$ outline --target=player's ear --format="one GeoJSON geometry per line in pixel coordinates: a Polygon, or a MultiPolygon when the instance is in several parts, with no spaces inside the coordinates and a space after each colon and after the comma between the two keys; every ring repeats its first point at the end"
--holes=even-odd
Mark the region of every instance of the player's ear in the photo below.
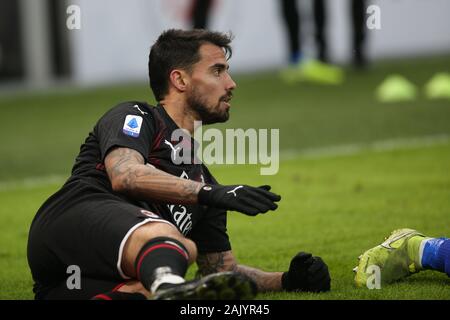
{"type": "Polygon", "coordinates": [[[172,85],[177,89],[182,92],[186,91],[188,83],[187,74],[184,70],[176,69],[175,69],[170,72],[169,78],[172,85]]]}

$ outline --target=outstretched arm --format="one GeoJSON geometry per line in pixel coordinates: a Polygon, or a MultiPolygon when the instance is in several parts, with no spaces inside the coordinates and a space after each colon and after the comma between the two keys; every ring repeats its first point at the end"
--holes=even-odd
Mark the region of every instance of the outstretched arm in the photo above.
{"type": "Polygon", "coordinates": [[[150,165],[145,165],[142,155],[138,151],[131,149],[118,147],[109,152],[105,158],[105,166],[114,191],[127,194],[137,199],[151,199],[155,201],[177,204],[195,204],[198,200],[198,193],[200,189],[204,184],[196,181],[184,179],[169,174],[150,165]]]}
{"type": "Polygon", "coordinates": [[[239,265],[231,251],[226,251],[224,252],[219,252],[203,254],[198,254],[197,261],[200,275],[205,275],[217,272],[228,271],[234,271],[245,275],[251,278],[257,285],[258,291],[262,292],[267,291],[281,291],[282,287],[281,280],[283,272],[267,272],[251,267],[243,265],[239,265]]]}
{"type": "Polygon", "coordinates": [[[323,261],[320,257],[313,257],[310,253],[300,252],[291,260],[289,270],[285,272],[267,272],[251,267],[237,264],[236,260],[230,250],[223,252],[219,252],[203,254],[198,254],[197,261],[200,275],[204,275],[217,272],[228,271],[232,271],[240,273],[249,277],[256,283],[259,292],[284,290],[289,291],[299,291],[320,292],[329,291],[331,281],[327,265],[323,261]]]}
{"type": "Polygon", "coordinates": [[[255,215],[276,209],[280,196],[270,192],[270,186],[253,187],[246,185],[206,185],[202,183],[177,177],[164,172],[149,165],[145,165],[144,159],[138,151],[128,148],[119,147],[110,151],[105,158],[105,167],[114,191],[128,195],[136,199],[175,204],[199,204],[229,210],[234,210],[249,215],[255,215]]]}

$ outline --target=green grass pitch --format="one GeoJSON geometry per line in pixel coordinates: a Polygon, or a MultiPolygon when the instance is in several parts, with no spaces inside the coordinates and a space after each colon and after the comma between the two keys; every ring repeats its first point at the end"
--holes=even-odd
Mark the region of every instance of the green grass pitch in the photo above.
{"type": "MultiPolygon", "coordinates": [[[[450,101],[441,100],[431,101],[420,95],[417,101],[405,103],[379,104],[373,97],[375,86],[389,73],[402,73],[421,88],[436,71],[449,71],[450,56],[379,64],[369,71],[360,73],[349,71],[345,85],[336,88],[308,85],[285,86],[278,81],[276,72],[235,77],[238,83],[231,120],[220,128],[280,128],[281,152],[294,151],[298,154],[282,160],[278,175],[260,176],[258,166],[213,166],[212,171],[222,183],[270,184],[282,197],[279,210],[255,217],[249,217],[233,212],[229,214],[229,231],[234,253],[240,263],[271,271],[285,271],[291,258],[299,251],[308,251],[320,256],[328,263],[332,279],[332,291],[324,294],[290,293],[268,293],[259,295],[257,299],[450,299],[450,278],[437,272],[426,271],[379,290],[358,289],[354,286],[352,269],[363,251],[380,243],[389,232],[398,227],[415,228],[430,236],[450,236],[450,138],[450,101]],[[438,136],[433,143],[405,144],[381,150],[369,147],[376,141],[438,136]],[[339,145],[361,146],[357,151],[342,155],[336,154],[305,156],[301,151],[339,145]]],[[[125,100],[151,100],[149,90],[141,85],[17,96],[13,94],[0,96],[1,137],[0,160],[0,299],[32,299],[32,281],[26,259],[26,244],[29,225],[39,205],[59,187],[69,172],[80,145],[98,117],[115,103],[125,100]]],[[[196,270],[193,266],[187,275],[191,278],[196,270]]]]}

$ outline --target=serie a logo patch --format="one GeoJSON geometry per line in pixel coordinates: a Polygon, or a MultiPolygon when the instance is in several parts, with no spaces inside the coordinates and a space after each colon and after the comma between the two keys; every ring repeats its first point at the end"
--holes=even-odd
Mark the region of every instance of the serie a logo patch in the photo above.
{"type": "Polygon", "coordinates": [[[124,122],[123,131],[124,134],[134,137],[139,137],[140,132],[142,125],[143,118],[141,116],[131,115],[127,115],[124,122]]]}

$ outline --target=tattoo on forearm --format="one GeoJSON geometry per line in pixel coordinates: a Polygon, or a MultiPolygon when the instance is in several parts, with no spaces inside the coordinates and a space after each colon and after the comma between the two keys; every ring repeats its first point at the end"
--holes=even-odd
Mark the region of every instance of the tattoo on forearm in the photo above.
{"type": "Polygon", "coordinates": [[[281,291],[282,289],[281,280],[282,272],[267,272],[254,268],[242,265],[238,265],[231,251],[224,252],[220,252],[203,254],[199,254],[197,258],[198,272],[199,275],[204,276],[213,273],[225,271],[232,271],[240,273],[249,277],[257,284],[258,289],[260,292],[267,291],[281,291]]]}
{"type": "Polygon", "coordinates": [[[220,252],[217,253],[201,254],[198,255],[197,259],[197,263],[199,270],[200,275],[204,276],[209,274],[218,272],[225,271],[225,262],[224,258],[226,253],[220,252]]]}
{"type": "Polygon", "coordinates": [[[151,199],[155,201],[182,204],[193,204],[197,203],[197,194],[203,184],[195,181],[184,179],[174,176],[150,166],[144,165],[144,160],[139,152],[126,148],[117,148],[109,153],[105,160],[105,164],[111,181],[120,181],[121,189],[135,197],[144,200],[151,199]]]}
{"type": "Polygon", "coordinates": [[[254,268],[242,265],[236,265],[233,271],[243,274],[254,280],[258,287],[258,291],[262,292],[267,291],[281,291],[282,289],[281,280],[282,272],[267,272],[254,268]]]}

